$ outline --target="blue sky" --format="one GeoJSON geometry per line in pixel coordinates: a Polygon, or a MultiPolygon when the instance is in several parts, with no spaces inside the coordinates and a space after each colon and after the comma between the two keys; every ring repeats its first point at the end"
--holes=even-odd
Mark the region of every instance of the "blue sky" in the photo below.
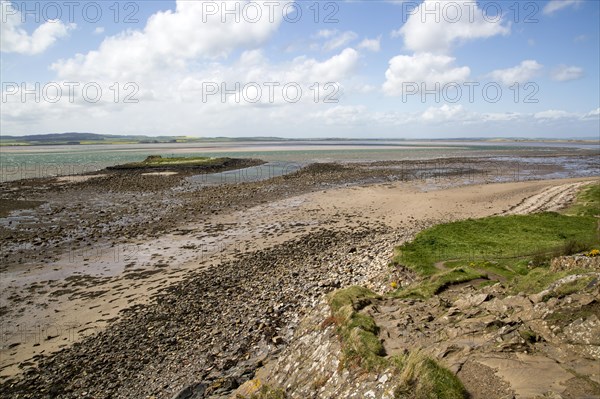
{"type": "Polygon", "coordinates": [[[0,123],[2,135],[76,131],[119,134],[215,136],[350,137],[432,138],[437,137],[597,137],[600,129],[599,35],[600,2],[580,0],[523,1],[351,1],[255,2],[239,1],[47,2],[2,0],[2,108],[0,123]]]}

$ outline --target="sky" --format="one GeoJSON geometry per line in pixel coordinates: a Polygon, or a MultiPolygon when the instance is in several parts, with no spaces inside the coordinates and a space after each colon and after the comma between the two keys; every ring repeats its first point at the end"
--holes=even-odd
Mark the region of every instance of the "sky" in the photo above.
{"type": "Polygon", "coordinates": [[[412,1],[210,1],[188,0],[166,1],[1,1],[1,53],[2,109],[0,113],[0,135],[76,132],[119,134],[206,136],[243,136],[383,138],[515,137],[538,138],[600,137],[600,1],[591,0],[505,1],[438,0],[412,1]]]}

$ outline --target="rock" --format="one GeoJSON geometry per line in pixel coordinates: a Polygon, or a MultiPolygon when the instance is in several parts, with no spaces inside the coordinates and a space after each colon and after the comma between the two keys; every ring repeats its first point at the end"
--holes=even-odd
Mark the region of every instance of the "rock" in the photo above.
{"type": "Polygon", "coordinates": [[[200,399],[204,398],[204,395],[207,388],[207,384],[203,383],[196,383],[185,388],[171,398],[174,399],[200,399]]]}
{"type": "Polygon", "coordinates": [[[272,342],[276,345],[281,345],[285,343],[284,338],[280,336],[276,336],[272,338],[272,342]]]}
{"type": "Polygon", "coordinates": [[[262,385],[261,380],[257,378],[247,381],[238,388],[233,396],[234,397],[238,396],[244,398],[250,397],[259,391],[262,385]]]}
{"type": "Polygon", "coordinates": [[[600,256],[593,256],[575,255],[573,256],[565,256],[557,257],[551,260],[550,272],[554,272],[567,271],[577,269],[587,269],[591,270],[600,271],[600,256]]]}
{"type": "Polygon", "coordinates": [[[454,302],[454,306],[459,309],[464,311],[464,310],[479,306],[484,302],[489,299],[489,295],[484,293],[479,294],[469,295],[454,302]]]}

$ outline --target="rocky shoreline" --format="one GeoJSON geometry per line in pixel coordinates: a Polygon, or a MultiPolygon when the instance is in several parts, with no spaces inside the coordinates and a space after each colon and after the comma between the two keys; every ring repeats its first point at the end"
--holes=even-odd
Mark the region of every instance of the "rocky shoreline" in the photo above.
{"type": "MultiPolygon", "coordinates": [[[[2,214],[19,209],[16,216],[4,219],[0,225],[0,239],[3,243],[0,255],[3,260],[0,270],[32,261],[47,261],[66,251],[74,251],[99,242],[116,244],[127,242],[134,238],[155,237],[175,229],[180,225],[212,215],[251,208],[256,205],[309,192],[344,186],[400,181],[430,181],[435,184],[445,179],[452,185],[542,179],[547,175],[566,171],[555,163],[543,162],[545,156],[529,170],[513,160],[498,161],[485,158],[463,158],[343,164],[327,163],[313,164],[298,171],[263,181],[247,183],[242,177],[234,183],[214,186],[195,186],[184,179],[195,174],[194,170],[180,171],[174,175],[150,175],[137,171],[119,171],[94,173],[81,180],[75,177],[32,179],[0,183],[2,214]],[[41,250],[45,255],[40,259],[41,250]]],[[[581,156],[582,162],[593,169],[597,162],[594,156],[581,156]]],[[[259,162],[254,159],[237,165],[241,167],[259,162]]]]}
{"type": "Polygon", "coordinates": [[[385,258],[380,255],[392,249],[394,244],[409,237],[410,232],[399,234],[387,229],[366,227],[352,231],[323,231],[277,246],[273,249],[242,255],[236,260],[219,264],[217,273],[212,270],[192,273],[185,281],[168,287],[154,297],[152,305],[135,307],[124,312],[119,320],[105,330],[47,359],[15,381],[9,380],[0,385],[0,394],[8,397],[31,398],[54,397],[75,398],[146,397],[169,398],[189,386],[206,387],[204,397],[225,397],[227,393],[254,376],[254,371],[266,357],[274,354],[289,340],[298,322],[323,294],[341,286],[379,281],[378,290],[383,288],[390,272],[385,258]]]}
{"type": "MultiPolygon", "coordinates": [[[[160,284],[160,272],[169,265],[157,263],[150,269],[128,274],[141,281],[156,274],[159,288],[147,302],[129,306],[97,333],[65,347],[53,355],[40,354],[20,366],[21,374],[0,383],[0,395],[8,397],[31,398],[49,397],[80,398],[136,397],[155,398],[224,398],[239,385],[253,377],[256,369],[287,345],[300,319],[330,290],[354,284],[369,285],[379,292],[385,291],[390,280],[410,279],[411,275],[393,275],[404,272],[389,268],[388,263],[394,247],[439,219],[413,220],[409,225],[393,228],[380,221],[362,219],[360,215],[337,213],[331,216],[343,222],[308,226],[298,223],[295,235],[276,244],[277,227],[265,224],[263,238],[274,245],[256,250],[236,250],[223,260],[216,257],[203,267],[181,274],[180,281],[160,284]]],[[[99,245],[116,246],[136,240],[151,239],[170,234],[193,234],[182,226],[194,222],[224,218],[231,214],[305,194],[342,187],[394,182],[418,182],[427,186],[456,186],[516,179],[511,161],[502,164],[488,159],[465,159],[461,158],[412,162],[400,161],[354,164],[314,164],[292,173],[264,181],[201,187],[192,185],[181,175],[143,175],[139,173],[121,172],[83,180],[39,179],[1,184],[3,201],[39,201],[45,204],[1,219],[2,273],[8,273],[29,267],[55,264],[66,252],[99,245]]],[[[13,317],[24,311],[20,304],[31,302],[38,291],[29,289],[29,293],[3,298],[0,310],[3,316],[13,317]]],[[[537,179],[557,172],[556,164],[549,163],[545,166],[536,165],[537,179]]],[[[229,227],[211,225],[209,230],[218,232],[229,227]]],[[[100,300],[107,292],[97,288],[95,294],[100,300]]],[[[93,282],[77,295],[86,295],[93,282]]],[[[102,282],[111,277],[93,277],[102,282]]]]}

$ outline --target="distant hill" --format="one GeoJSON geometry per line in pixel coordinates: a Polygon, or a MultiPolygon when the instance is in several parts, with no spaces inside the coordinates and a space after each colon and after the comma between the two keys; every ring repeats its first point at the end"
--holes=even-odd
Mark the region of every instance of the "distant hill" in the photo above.
{"type": "MultiPolygon", "coordinates": [[[[84,144],[88,145],[99,144],[133,144],[156,143],[199,143],[222,142],[252,142],[279,141],[284,142],[313,141],[325,143],[335,141],[349,141],[347,142],[366,140],[366,138],[304,138],[287,138],[260,136],[250,137],[206,137],[170,136],[122,135],[68,132],[66,133],[55,133],[28,135],[22,136],[0,135],[0,145],[4,146],[43,145],[71,145],[84,144]]],[[[422,141],[426,142],[447,141],[487,142],[597,142],[597,138],[587,138],[583,137],[563,139],[502,137],[492,138],[460,138],[434,138],[417,140],[409,139],[409,141],[422,141]]],[[[407,139],[368,138],[372,141],[383,141],[392,140],[403,141],[407,139]]]]}
{"type": "MultiPolygon", "coordinates": [[[[113,136],[97,134],[93,133],[76,133],[55,133],[34,135],[16,136],[8,136],[4,135],[0,136],[0,140],[28,141],[58,141],[73,140],[77,141],[82,140],[103,140],[107,137],[113,137],[113,136]]],[[[125,137],[123,136],[114,136],[115,138],[119,137],[125,137]]]]}
{"type": "Polygon", "coordinates": [[[56,133],[29,135],[22,136],[0,135],[0,145],[8,146],[13,145],[62,145],[91,144],[126,144],[159,143],[194,142],[213,142],[217,141],[221,142],[232,141],[283,141],[287,139],[272,137],[243,137],[239,138],[221,137],[214,137],[210,138],[206,137],[170,136],[121,135],[116,135],[89,133],[67,132],[69,133],[56,133]]]}
{"type": "Polygon", "coordinates": [[[164,141],[175,140],[182,137],[171,137],[167,136],[159,137],[140,136],[128,135],[113,135],[90,133],[67,132],[69,133],[58,133],[42,134],[19,136],[14,136],[4,135],[0,136],[0,141],[5,142],[11,141],[18,142],[35,142],[39,143],[58,142],[77,142],[88,141],[105,142],[126,140],[124,141],[157,140],[164,141]]]}

